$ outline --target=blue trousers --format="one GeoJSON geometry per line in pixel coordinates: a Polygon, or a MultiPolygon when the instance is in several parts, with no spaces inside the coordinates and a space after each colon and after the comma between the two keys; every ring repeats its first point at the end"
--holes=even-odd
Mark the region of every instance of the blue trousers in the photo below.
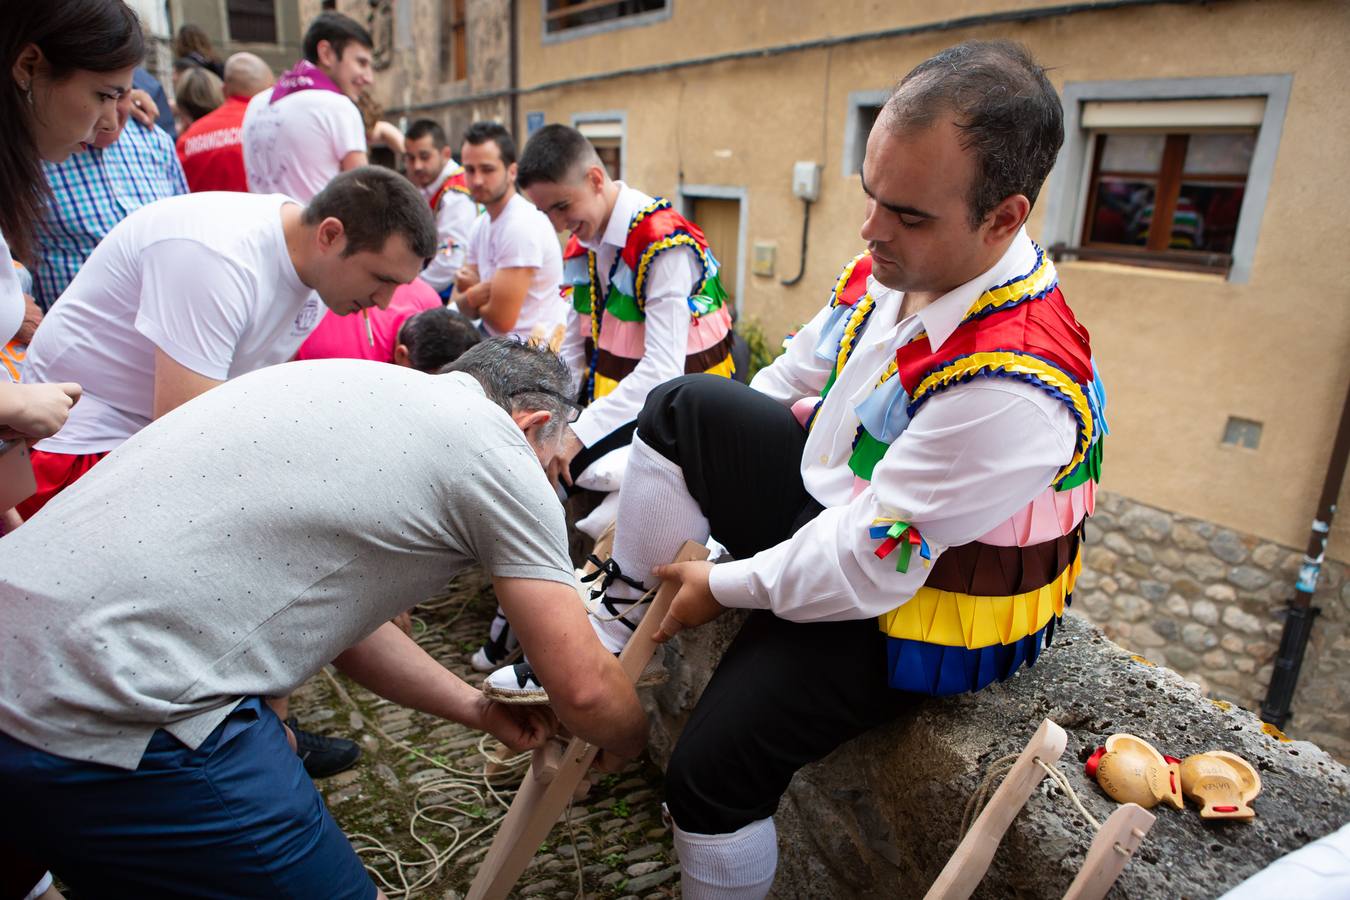
{"type": "Polygon", "coordinates": [[[286,740],[281,722],[260,698],[248,698],[194,751],[164,731],[156,731],[136,771],[54,756],[0,733],[0,795],[5,798],[0,838],[51,868],[79,898],[343,898],[371,900],[376,888],[286,740]]]}

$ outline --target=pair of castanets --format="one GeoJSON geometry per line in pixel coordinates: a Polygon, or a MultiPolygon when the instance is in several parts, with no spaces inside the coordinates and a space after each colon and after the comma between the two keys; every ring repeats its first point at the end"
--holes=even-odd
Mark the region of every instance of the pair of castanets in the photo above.
{"type": "Polygon", "coordinates": [[[1199,805],[1201,818],[1249,820],[1256,816],[1250,802],[1261,792],[1261,780],[1255,768],[1242,758],[1227,751],[1213,750],[1179,759],[1161,753],[1146,741],[1127,732],[1111,735],[1084,764],[1088,776],[1094,778],[1107,794],[1120,803],[1134,803],[1147,809],[1164,802],[1178,809],[1185,809],[1183,797],[1199,805]]]}

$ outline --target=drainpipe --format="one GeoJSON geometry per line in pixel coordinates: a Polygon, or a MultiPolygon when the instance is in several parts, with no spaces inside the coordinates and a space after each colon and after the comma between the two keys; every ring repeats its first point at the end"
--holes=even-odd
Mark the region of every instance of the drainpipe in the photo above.
{"type": "Polygon", "coordinates": [[[1278,654],[1274,662],[1271,680],[1261,710],[1262,720],[1282,729],[1291,715],[1291,704],[1314,622],[1321,609],[1311,604],[1319,579],[1329,533],[1350,455],[1350,392],[1347,393],[1315,517],[1312,523],[1308,544],[1295,588],[1295,597],[1289,602],[1278,654]]]}
{"type": "Polygon", "coordinates": [[[518,16],[518,0],[507,0],[509,7],[509,63],[509,112],[511,125],[509,130],[516,135],[518,143],[523,147],[524,142],[519,130],[518,105],[519,63],[518,16]]]}

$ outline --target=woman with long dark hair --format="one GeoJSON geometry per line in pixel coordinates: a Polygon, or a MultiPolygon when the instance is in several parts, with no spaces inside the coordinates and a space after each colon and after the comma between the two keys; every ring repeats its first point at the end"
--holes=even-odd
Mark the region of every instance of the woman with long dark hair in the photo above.
{"type": "MultiPolygon", "coordinates": [[[[0,0],[0,61],[0,124],[5,138],[0,141],[0,344],[9,341],[23,317],[24,297],[12,257],[32,261],[37,227],[46,211],[49,189],[40,162],[60,162],[94,140],[96,132],[116,126],[118,100],[132,88],[132,69],[144,58],[144,40],[138,18],[121,0],[0,0]]],[[[0,441],[16,442],[46,437],[60,428],[81,391],[77,384],[9,384],[0,382],[0,441]]],[[[59,897],[50,886],[50,876],[10,848],[0,845],[0,900],[46,892],[59,897]]]]}

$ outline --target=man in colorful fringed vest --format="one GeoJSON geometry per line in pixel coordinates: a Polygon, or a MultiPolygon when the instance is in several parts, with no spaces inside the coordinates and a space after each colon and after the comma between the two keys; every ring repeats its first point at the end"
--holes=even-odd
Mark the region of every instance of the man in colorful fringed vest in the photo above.
{"type": "MultiPolygon", "coordinates": [[[[597,537],[614,519],[630,442],[638,415],[652,390],[664,382],[690,372],[730,377],[735,369],[731,360],[732,325],[717,261],[701,229],[674,210],[668,201],[654,198],[610,177],[590,142],[575,129],[555,124],[542,128],[527,142],[516,177],[521,190],[548,216],[555,229],[571,233],[564,255],[564,294],[572,305],[561,354],[577,375],[583,409],[564,434],[562,449],[549,468],[550,475],[567,484],[608,493],[608,498],[577,527],[597,537]]],[[[604,644],[615,653],[622,649],[642,613],[635,609],[645,590],[606,574],[596,585],[610,605],[591,621],[604,644]]],[[[510,694],[542,694],[527,661],[491,676],[510,694]]]]}
{"type": "Polygon", "coordinates": [[[1025,233],[1025,222],[1064,137],[1060,101],[1040,66],[1017,44],[973,42],[950,48],[915,67],[892,93],[869,137],[861,178],[868,210],[860,232],[870,252],[845,266],[824,307],[750,387],[694,375],[653,390],[638,421],[618,517],[613,564],[650,587],[662,577],[680,588],[657,639],[705,623],[731,607],[752,610],[683,729],[665,779],[686,898],[758,898],[769,892],[776,866],[775,809],[794,772],[851,738],[900,715],[920,698],[972,692],[1023,671],[1046,647],[1075,585],[1082,520],[1092,509],[1105,425],[1088,336],[1065,304],[1052,263],[1025,233]],[[683,541],[711,535],[731,550],[736,562],[667,564],[683,541]]]}
{"type": "Polygon", "coordinates": [[[479,211],[477,205],[471,198],[463,167],[455,161],[444,131],[438,123],[428,119],[421,119],[412,123],[406,133],[405,158],[407,176],[427,199],[436,218],[439,242],[437,253],[419,276],[441,295],[442,300],[448,300],[453,289],[455,278],[464,261],[469,235],[479,211]]]}

